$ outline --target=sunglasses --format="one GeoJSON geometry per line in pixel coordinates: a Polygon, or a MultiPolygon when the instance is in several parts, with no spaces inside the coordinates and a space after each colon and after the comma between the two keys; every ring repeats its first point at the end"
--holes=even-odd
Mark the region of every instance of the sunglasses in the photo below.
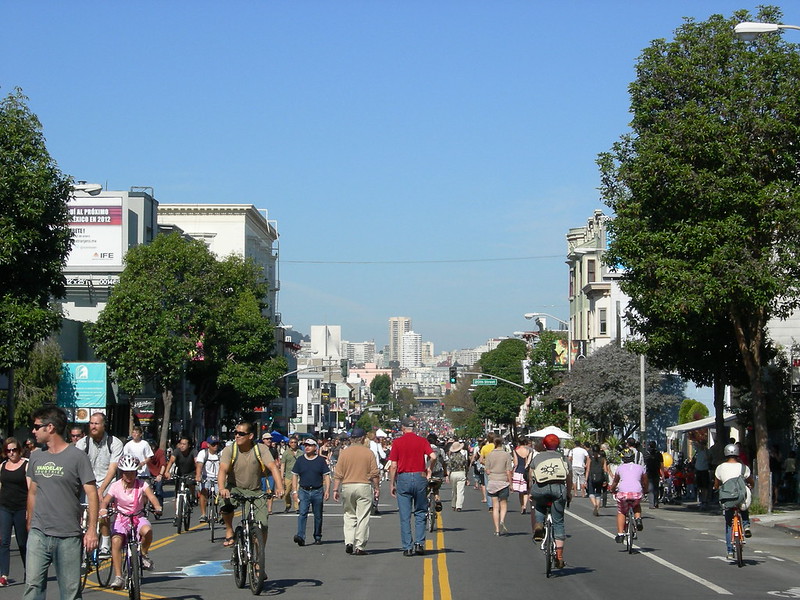
{"type": "Polygon", "coordinates": [[[50,424],[48,423],[43,423],[39,424],[33,424],[32,429],[35,431],[37,431],[43,427],[44,427],[50,424]]]}
{"type": "Polygon", "coordinates": [[[235,431],[234,435],[237,436],[237,437],[250,435],[250,433],[249,432],[235,431]]]}
{"type": "Polygon", "coordinates": [[[6,448],[6,452],[19,452],[20,450],[20,448],[16,447],[12,448],[6,448]]]}

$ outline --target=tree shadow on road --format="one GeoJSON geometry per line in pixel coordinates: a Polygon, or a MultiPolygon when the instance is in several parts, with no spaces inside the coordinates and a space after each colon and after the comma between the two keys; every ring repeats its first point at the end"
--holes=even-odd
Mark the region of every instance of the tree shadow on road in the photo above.
{"type": "Polygon", "coordinates": [[[312,579],[277,579],[267,581],[261,594],[263,596],[279,595],[285,593],[289,590],[295,588],[315,588],[323,585],[323,581],[312,579]]]}

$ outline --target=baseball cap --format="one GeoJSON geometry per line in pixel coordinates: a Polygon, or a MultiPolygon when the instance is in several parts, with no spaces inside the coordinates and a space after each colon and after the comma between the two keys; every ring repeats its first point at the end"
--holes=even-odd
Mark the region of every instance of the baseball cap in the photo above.
{"type": "Polygon", "coordinates": [[[206,442],[210,445],[214,444],[218,444],[220,441],[218,437],[213,435],[212,435],[207,438],[206,442]]]}
{"type": "Polygon", "coordinates": [[[318,446],[318,444],[316,440],[312,438],[308,438],[303,441],[304,446],[305,445],[311,445],[318,446]]]}
{"type": "Polygon", "coordinates": [[[366,431],[362,428],[356,427],[352,429],[351,433],[351,437],[362,437],[366,435],[366,431]]]}

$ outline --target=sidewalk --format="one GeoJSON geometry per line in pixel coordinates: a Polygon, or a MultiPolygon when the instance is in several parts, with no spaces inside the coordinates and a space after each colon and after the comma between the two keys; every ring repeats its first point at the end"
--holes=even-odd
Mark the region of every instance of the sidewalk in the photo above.
{"type": "MultiPolygon", "coordinates": [[[[773,513],[769,514],[751,515],[751,523],[758,526],[770,527],[796,537],[800,537],[800,504],[781,504],[774,508],[773,513]]],[[[705,518],[710,515],[721,516],[721,510],[716,507],[701,511],[698,503],[688,502],[680,505],[663,505],[658,509],[650,512],[651,514],[672,520],[678,520],[682,517],[691,520],[698,518],[705,518]]]]}

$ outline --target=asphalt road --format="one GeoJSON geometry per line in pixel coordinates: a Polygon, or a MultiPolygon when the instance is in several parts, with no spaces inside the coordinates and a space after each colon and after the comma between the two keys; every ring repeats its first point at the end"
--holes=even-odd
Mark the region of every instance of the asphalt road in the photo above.
{"type": "MultiPolygon", "coordinates": [[[[800,541],[776,529],[754,526],[754,536],[745,548],[746,565],[741,569],[725,560],[724,531],[721,516],[674,507],[645,512],[644,525],[635,554],[629,555],[613,539],[615,525],[613,508],[606,508],[598,518],[592,516],[588,499],[576,498],[567,514],[566,568],[545,579],[543,553],[531,543],[529,515],[520,515],[518,499],[512,498],[506,523],[510,534],[495,538],[491,518],[477,491],[469,488],[464,511],[456,513],[449,508],[450,489],[443,486],[444,510],[441,514],[439,531],[428,535],[426,556],[405,557],[401,554],[397,508],[384,482],[380,517],[373,517],[367,557],[345,554],[341,528],[341,507],[331,501],[325,505],[324,544],[299,547],[291,541],[296,529],[296,514],[275,513],[271,518],[268,546],[268,582],[262,596],[279,596],[287,600],[315,598],[459,600],[546,592],[550,598],[618,599],[630,595],[653,599],[737,597],[742,598],[800,598],[800,541]]],[[[156,560],[156,570],[145,575],[142,598],[184,600],[250,597],[249,589],[235,589],[229,563],[230,552],[219,543],[211,544],[207,525],[198,525],[178,537],[168,518],[155,523],[155,541],[150,555],[156,560]]],[[[89,586],[83,597],[98,599],[128,594],[89,586]]],[[[22,598],[23,584],[18,581],[2,592],[2,598],[22,598]]],[[[22,576],[19,556],[12,552],[12,578],[22,576]]],[[[50,582],[49,598],[58,598],[56,580],[50,582]]],[[[307,537],[311,539],[311,517],[307,537]]],[[[276,512],[283,504],[275,502],[276,512]]]]}

